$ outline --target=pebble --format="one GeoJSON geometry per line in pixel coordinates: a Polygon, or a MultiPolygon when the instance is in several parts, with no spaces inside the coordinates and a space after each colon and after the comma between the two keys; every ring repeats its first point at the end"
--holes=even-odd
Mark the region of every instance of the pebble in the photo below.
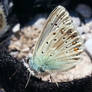
{"type": "Polygon", "coordinates": [[[88,22],[87,22],[85,26],[89,27],[89,33],[92,33],[92,19],[88,22]]]}
{"type": "Polygon", "coordinates": [[[89,27],[84,25],[77,27],[78,32],[81,34],[88,33],[89,31],[89,27]]]}
{"type": "Polygon", "coordinates": [[[44,23],[45,25],[46,18],[38,18],[34,24],[32,26],[36,27],[34,28],[39,28],[41,31],[43,28],[44,23]]]}
{"type": "Polygon", "coordinates": [[[85,43],[85,47],[87,51],[88,51],[91,56],[92,56],[92,38],[90,39],[88,39],[85,43]]]}
{"type": "Polygon", "coordinates": [[[22,52],[28,52],[30,50],[27,46],[27,48],[22,49],[22,52]]]}
{"type": "Polygon", "coordinates": [[[12,57],[17,57],[18,53],[18,51],[14,52],[15,51],[11,52],[10,51],[10,55],[14,56],[12,57]]]}
{"type": "Polygon", "coordinates": [[[73,22],[75,26],[80,26],[81,23],[79,17],[72,17],[73,22]]]}
{"type": "Polygon", "coordinates": [[[18,32],[20,29],[20,24],[19,23],[15,25],[12,30],[14,33],[18,32]]]}

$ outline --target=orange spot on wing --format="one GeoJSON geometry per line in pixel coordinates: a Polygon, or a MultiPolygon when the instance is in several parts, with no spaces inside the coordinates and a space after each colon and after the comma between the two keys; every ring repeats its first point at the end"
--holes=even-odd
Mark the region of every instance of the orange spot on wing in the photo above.
{"type": "Polygon", "coordinates": [[[75,45],[76,43],[77,42],[72,42],[72,45],[75,45]]]}
{"type": "Polygon", "coordinates": [[[74,51],[78,51],[78,48],[74,48],[74,51]]]}

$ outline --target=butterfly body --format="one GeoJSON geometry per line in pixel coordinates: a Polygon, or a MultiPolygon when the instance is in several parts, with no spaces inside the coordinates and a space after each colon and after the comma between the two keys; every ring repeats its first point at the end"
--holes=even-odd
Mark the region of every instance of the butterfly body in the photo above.
{"type": "Polygon", "coordinates": [[[70,69],[75,66],[78,62],[78,61],[80,58],[80,54],[82,51],[82,40],[80,36],[76,30],[70,17],[69,14],[64,7],[60,6],[59,6],[55,8],[51,13],[47,20],[46,25],[45,25],[43,30],[37,43],[36,46],[33,56],[29,61],[29,64],[30,68],[31,68],[36,71],[39,72],[43,73],[44,72],[59,71],[57,70],[61,71],[65,71],[70,69]]]}

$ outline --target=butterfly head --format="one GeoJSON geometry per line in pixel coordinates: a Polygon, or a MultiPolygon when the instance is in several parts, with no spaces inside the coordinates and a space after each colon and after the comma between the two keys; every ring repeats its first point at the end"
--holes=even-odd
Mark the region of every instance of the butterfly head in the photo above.
{"type": "Polygon", "coordinates": [[[35,63],[31,57],[29,60],[29,64],[30,68],[34,70],[36,72],[45,72],[45,67],[44,66],[42,67],[43,66],[39,64],[35,64],[35,63]]]}

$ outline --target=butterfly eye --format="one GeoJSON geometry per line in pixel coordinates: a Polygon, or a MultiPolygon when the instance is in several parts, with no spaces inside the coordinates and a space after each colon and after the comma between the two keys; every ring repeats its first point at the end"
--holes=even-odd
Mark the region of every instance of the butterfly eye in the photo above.
{"type": "Polygon", "coordinates": [[[42,67],[38,68],[40,72],[46,72],[41,68],[42,67]]]}

